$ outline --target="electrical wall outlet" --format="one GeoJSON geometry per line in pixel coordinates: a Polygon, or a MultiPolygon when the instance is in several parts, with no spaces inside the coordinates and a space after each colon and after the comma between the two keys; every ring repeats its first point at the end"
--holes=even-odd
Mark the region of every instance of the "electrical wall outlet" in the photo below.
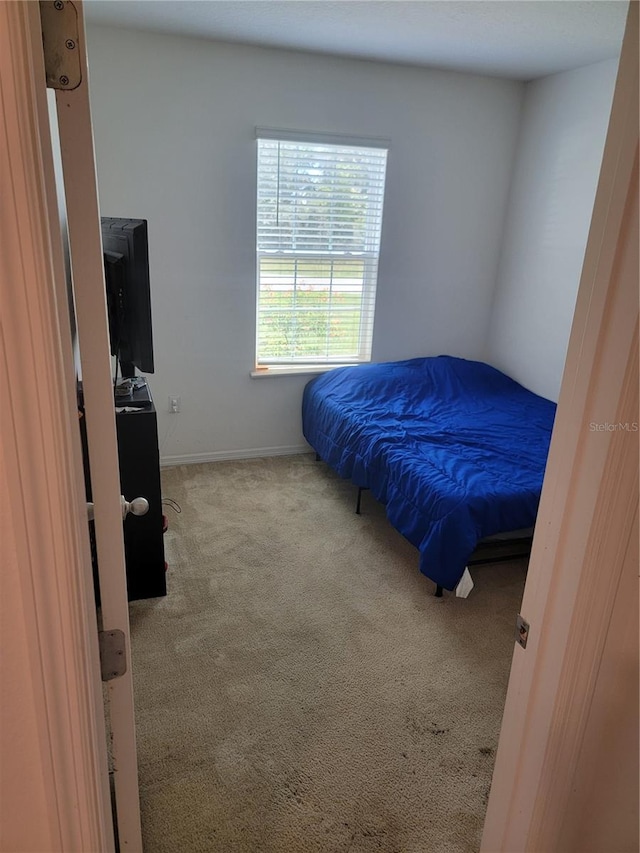
{"type": "Polygon", "coordinates": [[[179,413],[180,411],[181,400],[179,396],[169,396],[169,413],[179,413]]]}

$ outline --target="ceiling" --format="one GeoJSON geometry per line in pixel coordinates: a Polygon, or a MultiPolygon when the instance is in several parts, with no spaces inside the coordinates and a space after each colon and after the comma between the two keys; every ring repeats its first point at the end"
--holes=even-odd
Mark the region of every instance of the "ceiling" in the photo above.
{"type": "Polygon", "coordinates": [[[620,49],[627,8],[626,0],[423,0],[172,0],[85,0],[87,22],[233,42],[448,69],[527,80],[617,56],[620,49]]]}

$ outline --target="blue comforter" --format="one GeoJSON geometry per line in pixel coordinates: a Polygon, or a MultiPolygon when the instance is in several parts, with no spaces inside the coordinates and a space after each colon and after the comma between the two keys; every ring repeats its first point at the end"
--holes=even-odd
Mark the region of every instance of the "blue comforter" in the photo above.
{"type": "Polygon", "coordinates": [[[339,368],[314,378],[305,388],[302,411],[304,436],[325,462],[356,485],[368,488],[386,507],[387,518],[420,551],[420,571],[446,589],[454,589],[479,541],[489,535],[534,526],[555,413],[553,403],[530,392],[499,371],[483,363],[445,356],[339,368]]]}

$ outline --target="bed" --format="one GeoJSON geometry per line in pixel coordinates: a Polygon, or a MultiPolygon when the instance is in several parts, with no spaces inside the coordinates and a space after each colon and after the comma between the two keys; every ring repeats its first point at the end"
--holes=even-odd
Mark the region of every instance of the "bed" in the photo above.
{"type": "Polygon", "coordinates": [[[385,505],[387,516],[392,525],[419,549],[419,570],[439,586],[452,591],[457,586],[478,543],[487,537],[534,526],[555,413],[555,404],[531,392],[488,364],[447,356],[437,357],[338,368],[313,378],[304,389],[302,409],[303,434],[320,459],[361,489],[370,489],[374,497],[385,505]]]}

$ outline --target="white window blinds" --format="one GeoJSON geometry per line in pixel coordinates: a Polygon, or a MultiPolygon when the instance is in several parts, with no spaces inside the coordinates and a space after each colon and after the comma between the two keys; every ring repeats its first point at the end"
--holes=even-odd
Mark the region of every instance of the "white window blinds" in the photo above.
{"type": "Polygon", "coordinates": [[[353,363],[370,360],[386,166],[387,150],[383,148],[272,138],[258,138],[257,223],[257,365],[353,363]]]}

